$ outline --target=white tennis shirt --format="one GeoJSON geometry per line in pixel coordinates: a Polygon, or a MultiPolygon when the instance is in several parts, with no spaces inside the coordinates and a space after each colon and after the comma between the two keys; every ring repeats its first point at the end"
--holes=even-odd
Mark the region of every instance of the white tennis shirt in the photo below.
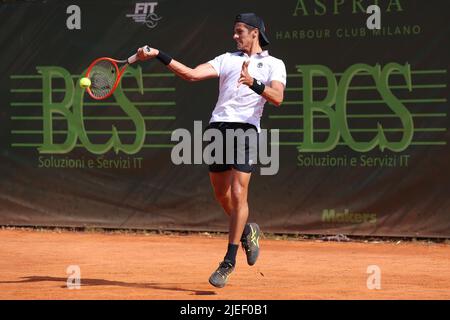
{"type": "Polygon", "coordinates": [[[275,80],[281,82],[286,86],[286,69],[283,61],[269,55],[267,50],[249,57],[245,52],[225,53],[207,62],[216,70],[219,77],[219,97],[211,116],[210,122],[231,122],[248,123],[254,125],[260,132],[260,120],[266,99],[252,90],[247,85],[241,84],[238,88],[238,83],[243,63],[250,60],[248,68],[249,74],[254,78],[266,85],[270,85],[271,81],[275,80]]]}

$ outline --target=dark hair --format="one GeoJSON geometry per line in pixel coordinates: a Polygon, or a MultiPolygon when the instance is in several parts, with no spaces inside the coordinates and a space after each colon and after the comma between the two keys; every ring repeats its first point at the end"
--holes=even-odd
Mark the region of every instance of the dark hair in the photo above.
{"type": "Polygon", "coordinates": [[[247,31],[252,31],[258,28],[251,26],[244,23],[244,26],[249,30],[247,31]]]}
{"type": "MultiPolygon", "coordinates": [[[[250,32],[254,30],[258,30],[258,34],[259,33],[259,29],[255,27],[248,25],[244,23],[243,22],[244,27],[250,32]]],[[[258,42],[261,43],[259,37],[258,35],[258,42]]]]}

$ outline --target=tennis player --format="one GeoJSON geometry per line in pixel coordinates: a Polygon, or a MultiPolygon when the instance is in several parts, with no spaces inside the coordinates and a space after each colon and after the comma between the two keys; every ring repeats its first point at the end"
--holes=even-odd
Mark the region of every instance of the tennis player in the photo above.
{"type": "MultiPolygon", "coordinates": [[[[263,20],[254,13],[244,13],[236,16],[234,26],[234,33],[233,38],[236,42],[238,51],[233,53],[225,53],[193,69],[177,61],[162,51],[152,47],[150,53],[146,52],[142,48],[138,49],[138,59],[143,60],[155,58],[162,62],[173,72],[182,79],[189,81],[197,81],[219,77],[219,96],[208,127],[221,130],[225,142],[225,133],[227,129],[260,132],[260,120],[266,100],[277,106],[282,104],[286,82],[286,69],[283,61],[269,55],[268,51],[261,49],[269,44],[263,20]]],[[[220,288],[225,286],[229,276],[235,269],[237,252],[240,242],[245,251],[248,264],[254,266],[259,255],[259,250],[260,227],[255,223],[247,223],[249,212],[247,198],[250,178],[254,165],[251,161],[239,164],[235,156],[238,150],[224,150],[234,153],[234,162],[221,164],[215,163],[209,166],[210,180],[214,190],[216,199],[229,217],[229,227],[228,248],[223,260],[212,274],[208,281],[214,286],[220,288]]],[[[251,146],[246,143],[245,148],[246,160],[251,146]]]]}

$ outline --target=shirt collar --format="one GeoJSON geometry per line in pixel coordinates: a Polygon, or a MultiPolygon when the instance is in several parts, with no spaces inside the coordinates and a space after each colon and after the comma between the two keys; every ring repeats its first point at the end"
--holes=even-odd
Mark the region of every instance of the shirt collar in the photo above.
{"type": "MultiPolygon", "coordinates": [[[[269,54],[268,50],[263,50],[263,51],[256,54],[255,55],[255,56],[259,57],[263,58],[261,57],[265,57],[269,56],[269,54]]],[[[241,51],[240,55],[242,56],[246,55],[245,53],[241,51]]]]}

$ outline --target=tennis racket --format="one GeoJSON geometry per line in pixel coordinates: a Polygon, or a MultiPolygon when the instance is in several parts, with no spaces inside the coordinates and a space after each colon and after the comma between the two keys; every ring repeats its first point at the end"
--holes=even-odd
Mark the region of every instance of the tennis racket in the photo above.
{"type": "MultiPolygon", "coordinates": [[[[117,60],[106,57],[99,58],[92,62],[87,71],[85,77],[90,78],[91,84],[86,90],[91,97],[96,100],[102,100],[111,96],[117,87],[123,74],[128,66],[129,65],[135,63],[138,59],[136,53],[125,60],[117,60]],[[122,65],[119,70],[119,65],[122,65]]],[[[149,53],[151,49],[148,45],[143,48],[149,53]]]]}

